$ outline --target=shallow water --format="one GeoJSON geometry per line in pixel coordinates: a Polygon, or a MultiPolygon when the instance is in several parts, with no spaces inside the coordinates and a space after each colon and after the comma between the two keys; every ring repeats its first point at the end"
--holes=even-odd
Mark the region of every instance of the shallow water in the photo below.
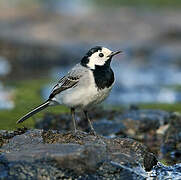
{"type": "Polygon", "coordinates": [[[2,84],[0,82],[0,110],[3,109],[12,109],[14,108],[14,104],[13,97],[12,99],[13,94],[12,90],[9,90],[8,88],[8,90],[4,88],[2,84]]]}
{"type": "MultiPolygon", "coordinates": [[[[12,91],[9,89],[5,88],[1,81],[0,82],[0,109],[12,109],[14,107],[14,103],[12,99],[12,91]]],[[[11,67],[7,60],[5,58],[1,57],[0,58],[0,77],[5,76],[11,71],[11,67]]]]}
{"type": "Polygon", "coordinates": [[[0,56],[0,76],[3,76],[8,74],[11,70],[10,64],[8,62],[5,58],[0,56]]]}
{"type": "Polygon", "coordinates": [[[91,12],[92,7],[90,2],[86,0],[78,0],[74,1],[70,0],[65,0],[67,1],[61,1],[51,2],[51,6],[52,10],[58,13],[69,16],[82,16],[86,15],[90,10],[91,12]]]}
{"type": "Polygon", "coordinates": [[[181,164],[177,164],[173,166],[166,166],[159,162],[157,166],[156,165],[150,173],[149,172],[149,177],[146,179],[151,179],[164,180],[168,179],[179,180],[181,179],[181,164]]]}
{"type": "Polygon", "coordinates": [[[138,175],[140,175],[144,178],[148,180],[180,180],[181,178],[181,164],[177,164],[173,166],[166,166],[159,162],[158,163],[157,165],[153,167],[153,168],[150,172],[146,172],[141,166],[133,168],[129,168],[121,164],[114,162],[112,162],[112,164],[119,167],[119,166],[127,169],[132,172],[133,172],[138,175]]]}

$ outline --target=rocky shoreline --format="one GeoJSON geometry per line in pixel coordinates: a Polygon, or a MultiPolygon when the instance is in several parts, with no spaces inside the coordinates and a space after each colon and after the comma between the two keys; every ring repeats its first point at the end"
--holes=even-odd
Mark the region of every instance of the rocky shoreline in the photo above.
{"type": "Polygon", "coordinates": [[[81,113],[78,113],[77,121],[80,130],[75,134],[71,129],[71,117],[67,114],[58,115],[48,114],[40,121],[35,124],[38,129],[21,128],[14,131],[0,131],[0,179],[89,179],[146,179],[151,177],[159,179],[174,178],[180,177],[179,150],[179,146],[180,142],[179,137],[180,133],[178,124],[180,123],[181,115],[177,113],[170,113],[158,110],[140,110],[134,107],[124,112],[99,109],[92,111],[92,120],[97,132],[96,137],[89,133],[88,127],[83,118],[81,113]],[[171,159],[177,158],[177,164],[172,166],[166,166],[157,160],[169,154],[171,159]],[[178,127],[176,131],[172,132],[175,126],[178,127]],[[155,143],[158,146],[155,148],[155,143]],[[160,147],[160,152],[157,151],[160,147]]]}
{"type": "Polygon", "coordinates": [[[157,160],[153,154],[149,152],[147,148],[142,144],[134,140],[126,138],[106,138],[100,135],[94,136],[80,131],[75,134],[73,132],[61,133],[57,131],[45,131],[36,129],[32,130],[19,130],[15,132],[15,136],[13,138],[12,132],[7,132],[1,131],[1,141],[5,140],[0,149],[1,154],[0,157],[0,179],[45,179],[45,177],[51,179],[63,178],[64,179],[70,178],[75,179],[80,179],[84,178],[88,179],[95,178],[93,179],[121,178],[128,177],[132,179],[136,178],[143,179],[141,175],[135,173],[129,169],[139,168],[140,170],[144,171],[143,169],[150,171],[153,166],[157,164],[157,160]]]}

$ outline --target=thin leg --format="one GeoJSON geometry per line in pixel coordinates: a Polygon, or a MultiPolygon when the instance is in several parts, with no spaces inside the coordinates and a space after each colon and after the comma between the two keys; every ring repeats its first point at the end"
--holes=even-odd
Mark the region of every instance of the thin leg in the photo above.
{"type": "Polygon", "coordinates": [[[73,123],[75,134],[77,131],[76,127],[75,114],[75,109],[73,108],[71,108],[71,112],[73,123]]]}
{"type": "Polygon", "coordinates": [[[85,116],[89,123],[91,130],[91,132],[94,134],[92,135],[96,135],[96,133],[89,118],[88,113],[85,109],[84,112],[85,116]]]}

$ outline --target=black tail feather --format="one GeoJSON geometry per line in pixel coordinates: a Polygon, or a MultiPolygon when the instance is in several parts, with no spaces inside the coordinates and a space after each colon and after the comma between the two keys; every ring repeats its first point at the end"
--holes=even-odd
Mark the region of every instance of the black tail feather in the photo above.
{"type": "Polygon", "coordinates": [[[49,105],[49,101],[46,101],[46,102],[37,107],[28,113],[16,122],[18,123],[17,124],[21,123],[35,114],[48,107],[49,105]]]}

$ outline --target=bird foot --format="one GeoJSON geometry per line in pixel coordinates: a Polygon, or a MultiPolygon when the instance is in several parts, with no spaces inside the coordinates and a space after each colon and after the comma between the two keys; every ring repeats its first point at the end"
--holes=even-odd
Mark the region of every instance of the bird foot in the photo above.
{"type": "Polygon", "coordinates": [[[79,139],[83,139],[81,138],[87,134],[88,133],[78,130],[77,130],[73,132],[73,136],[78,139],[81,140],[79,139]]]}
{"type": "Polygon", "coordinates": [[[91,129],[89,133],[91,135],[97,136],[97,135],[94,129],[91,129]]]}

